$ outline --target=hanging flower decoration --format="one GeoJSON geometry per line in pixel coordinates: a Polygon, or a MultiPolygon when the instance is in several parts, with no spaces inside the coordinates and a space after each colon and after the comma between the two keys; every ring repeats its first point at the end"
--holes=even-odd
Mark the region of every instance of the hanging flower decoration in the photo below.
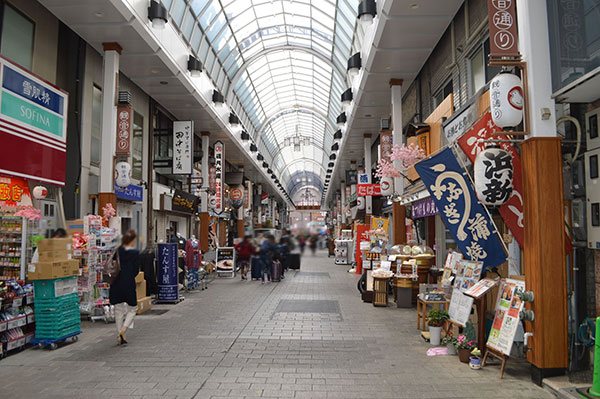
{"type": "Polygon", "coordinates": [[[22,217],[25,218],[30,221],[40,220],[42,218],[41,211],[35,208],[31,207],[27,207],[15,213],[14,216],[22,217]]]}
{"type": "Polygon", "coordinates": [[[397,177],[403,177],[400,171],[394,167],[392,162],[383,159],[378,162],[376,173],[376,177],[383,178],[388,177],[392,178],[397,177]]]}
{"type": "Polygon", "coordinates": [[[380,178],[389,177],[405,177],[403,173],[419,161],[425,158],[425,152],[417,145],[413,144],[400,146],[395,143],[390,157],[391,161],[382,158],[378,163],[376,174],[376,176],[380,178]],[[400,161],[400,169],[393,166],[393,161],[400,161]]]}
{"type": "Polygon", "coordinates": [[[103,212],[103,218],[106,224],[107,223],[108,225],[109,220],[116,215],[116,211],[113,207],[111,203],[108,203],[102,208],[103,212]]]}

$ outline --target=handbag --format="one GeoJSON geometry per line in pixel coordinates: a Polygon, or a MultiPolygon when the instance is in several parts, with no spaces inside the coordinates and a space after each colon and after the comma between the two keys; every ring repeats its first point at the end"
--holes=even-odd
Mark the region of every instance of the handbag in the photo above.
{"type": "Polygon", "coordinates": [[[112,253],[111,255],[105,263],[103,267],[103,282],[110,284],[113,284],[119,275],[121,270],[120,263],[119,252],[117,247],[112,253]]]}

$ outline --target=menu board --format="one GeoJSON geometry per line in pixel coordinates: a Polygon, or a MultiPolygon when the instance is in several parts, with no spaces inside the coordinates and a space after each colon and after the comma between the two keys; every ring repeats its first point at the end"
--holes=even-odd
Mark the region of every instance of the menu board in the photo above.
{"type": "Polygon", "coordinates": [[[483,262],[479,261],[473,261],[464,259],[457,262],[457,267],[456,276],[454,282],[454,288],[459,290],[463,292],[475,285],[480,278],[483,266],[483,262]]]}
{"type": "Polygon", "coordinates": [[[525,282],[511,279],[505,279],[501,281],[495,309],[495,315],[493,323],[487,343],[487,347],[493,349],[506,355],[510,355],[510,353],[519,322],[519,314],[523,307],[523,302],[520,298],[520,294],[525,291],[525,282]]]}
{"type": "Polygon", "coordinates": [[[462,293],[460,289],[454,288],[452,294],[451,300],[448,312],[451,321],[462,326],[465,326],[469,319],[474,300],[473,298],[466,295],[462,293]]]}
{"type": "Polygon", "coordinates": [[[481,280],[474,285],[468,289],[464,291],[464,294],[470,296],[474,298],[478,298],[482,296],[493,287],[498,284],[498,279],[484,278],[486,279],[481,280]]]}
{"type": "Polygon", "coordinates": [[[461,260],[463,259],[463,255],[459,252],[451,251],[448,254],[444,267],[444,268],[448,268],[452,270],[452,274],[457,272],[457,263],[461,260]]]}

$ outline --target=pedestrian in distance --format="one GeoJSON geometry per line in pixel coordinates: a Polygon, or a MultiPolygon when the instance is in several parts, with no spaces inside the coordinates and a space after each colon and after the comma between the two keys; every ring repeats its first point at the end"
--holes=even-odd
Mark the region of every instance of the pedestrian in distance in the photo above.
{"type": "Polygon", "coordinates": [[[265,282],[265,273],[266,271],[268,282],[272,281],[271,280],[271,272],[272,262],[278,259],[278,252],[276,243],[274,235],[267,235],[262,244],[260,250],[261,269],[261,276],[262,284],[266,283],[265,282]]]}
{"type": "Polygon", "coordinates": [[[306,240],[304,236],[305,235],[300,235],[298,239],[300,248],[301,255],[305,254],[304,253],[305,248],[306,244],[306,240]]]}
{"type": "Polygon", "coordinates": [[[134,248],[137,236],[135,230],[128,230],[122,238],[122,244],[117,250],[120,267],[120,271],[114,282],[110,285],[109,299],[111,304],[115,309],[115,318],[117,330],[117,341],[119,345],[123,344],[127,344],[126,335],[127,329],[133,327],[133,321],[137,311],[137,299],[135,278],[139,272],[141,263],[139,251],[134,248]]]}
{"type": "Polygon", "coordinates": [[[238,262],[240,267],[241,277],[242,280],[246,280],[249,267],[252,255],[256,254],[256,249],[251,241],[252,236],[245,236],[242,242],[236,244],[234,248],[235,248],[238,262]]]}
{"type": "Polygon", "coordinates": [[[313,256],[317,255],[316,254],[317,245],[318,241],[318,236],[315,234],[313,234],[310,238],[309,242],[309,246],[311,250],[313,256]]]}

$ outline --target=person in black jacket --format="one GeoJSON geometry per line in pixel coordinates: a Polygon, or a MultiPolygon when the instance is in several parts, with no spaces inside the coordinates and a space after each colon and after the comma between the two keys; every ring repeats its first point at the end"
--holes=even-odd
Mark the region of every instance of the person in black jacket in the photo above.
{"type": "Polygon", "coordinates": [[[118,248],[118,252],[120,267],[120,271],[115,281],[111,284],[109,296],[110,304],[115,306],[115,319],[118,333],[117,337],[117,341],[119,345],[127,343],[126,338],[126,330],[133,325],[133,320],[137,311],[137,299],[135,278],[139,272],[140,266],[140,258],[139,251],[134,248],[137,235],[135,231],[129,230],[122,238],[122,245],[118,248]]]}

